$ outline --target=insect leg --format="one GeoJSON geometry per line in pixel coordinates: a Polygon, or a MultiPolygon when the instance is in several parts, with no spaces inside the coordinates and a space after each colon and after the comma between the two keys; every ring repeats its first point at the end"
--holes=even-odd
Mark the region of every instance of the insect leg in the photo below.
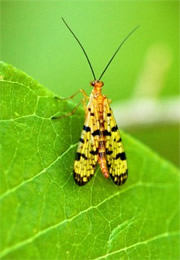
{"type": "Polygon", "coordinates": [[[56,119],[60,119],[73,115],[81,104],[83,103],[84,107],[85,105],[86,107],[85,98],[82,98],[79,102],[74,108],[72,111],[64,115],[56,117],[57,116],[50,118],[54,120],[54,119],[58,120],[56,119]]]}
{"type": "Polygon", "coordinates": [[[81,92],[83,95],[85,99],[89,100],[89,97],[83,89],[79,89],[79,90],[72,95],[72,96],[65,98],[60,98],[56,96],[55,99],[61,100],[65,100],[72,99],[78,94],[81,92]]]}
{"type": "Polygon", "coordinates": [[[82,98],[84,110],[85,111],[85,115],[87,115],[88,111],[85,98],[82,98]]]}

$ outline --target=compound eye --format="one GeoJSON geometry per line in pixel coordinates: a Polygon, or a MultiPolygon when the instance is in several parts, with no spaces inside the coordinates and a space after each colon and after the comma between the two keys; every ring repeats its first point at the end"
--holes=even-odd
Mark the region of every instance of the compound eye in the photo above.
{"type": "Polygon", "coordinates": [[[90,84],[91,86],[95,86],[95,82],[93,81],[91,81],[90,84]]]}

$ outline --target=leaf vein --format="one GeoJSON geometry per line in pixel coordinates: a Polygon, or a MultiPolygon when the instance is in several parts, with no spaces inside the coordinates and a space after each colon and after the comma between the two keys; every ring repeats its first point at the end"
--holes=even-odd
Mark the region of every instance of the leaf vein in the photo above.
{"type": "Polygon", "coordinates": [[[96,260],[102,259],[107,257],[121,252],[126,251],[134,247],[139,246],[143,244],[148,244],[148,243],[158,239],[170,236],[176,236],[180,234],[180,232],[178,231],[176,232],[172,232],[170,233],[166,232],[158,235],[154,237],[150,238],[147,240],[138,242],[127,247],[123,248],[120,249],[113,252],[111,252],[105,255],[95,258],[93,259],[96,260]]]}
{"type": "Polygon", "coordinates": [[[1,257],[5,255],[6,255],[12,251],[17,249],[27,244],[32,242],[38,237],[54,229],[55,228],[59,227],[64,224],[72,221],[78,217],[82,214],[83,214],[93,209],[96,209],[104,203],[105,203],[110,200],[116,196],[117,196],[123,193],[128,191],[129,190],[138,186],[139,186],[139,183],[136,183],[129,186],[125,189],[121,190],[117,192],[111,196],[105,199],[98,204],[94,206],[92,206],[80,212],[72,217],[68,219],[64,219],[64,220],[41,231],[37,233],[33,236],[10,247],[8,247],[1,252],[1,257]]]}
{"type": "Polygon", "coordinates": [[[51,163],[45,168],[41,171],[32,177],[22,182],[16,186],[6,191],[5,193],[1,194],[0,199],[1,200],[5,197],[9,195],[10,193],[14,192],[24,185],[25,184],[30,182],[44,173],[53,165],[66,154],[73,148],[78,144],[76,143],[72,145],[67,149],[58,157],[51,163]]]}

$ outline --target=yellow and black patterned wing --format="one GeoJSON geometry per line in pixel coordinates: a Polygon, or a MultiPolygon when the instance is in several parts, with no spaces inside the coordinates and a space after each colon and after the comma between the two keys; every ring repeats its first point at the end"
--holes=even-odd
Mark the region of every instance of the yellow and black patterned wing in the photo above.
{"type": "Polygon", "coordinates": [[[127,161],[122,142],[120,134],[113,114],[108,102],[107,98],[104,102],[104,111],[103,115],[104,121],[104,127],[105,129],[104,134],[106,142],[105,141],[106,155],[107,165],[109,172],[110,175],[112,179],[115,184],[120,185],[124,184],[127,179],[128,175],[127,161]]]}
{"type": "Polygon", "coordinates": [[[96,168],[98,157],[98,153],[99,131],[99,124],[97,110],[98,109],[94,109],[93,105],[90,104],[88,107],[85,123],[81,134],[80,141],[78,146],[75,160],[74,165],[74,178],[76,183],[81,186],[81,185],[85,185],[91,178],[94,174],[96,168]]]}

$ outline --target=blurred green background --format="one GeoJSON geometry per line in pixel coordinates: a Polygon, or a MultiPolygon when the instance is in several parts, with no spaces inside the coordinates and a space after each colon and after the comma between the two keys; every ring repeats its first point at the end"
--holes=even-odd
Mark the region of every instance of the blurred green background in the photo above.
{"type": "Polygon", "coordinates": [[[26,1],[1,1],[1,59],[5,62],[9,63],[24,71],[46,87],[50,89],[57,95],[68,97],[82,87],[89,94],[91,90],[88,83],[93,79],[86,60],[81,50],[61,20],[62,15],[80,40],[87,51],[97,76],[99,76],[121,41],[136,25],[140,24],[140,28],[133,34],[120,51],[102,79],[105,83],[104,93],[113,100],[112,105],[116,103],[116,113],[121,114],[121,108],[127,110],[130,102],[136,100],[135,108],[140,104],[140,110],[146,114],[148,100],[157,100],[160,105],[161,101],[174,104],[175,113],[172,110],[169,119],[165,117],[168,110],[160,113],[159,119],[154,120],[155,110],[150,117],[150,122],[145,122],[142,116],[140,120],[136,109],[131,110],[138,122],[131,122],[131,116],[127,117],[121,126],[121,120],[117,120],[121,128],[132,135],[178,166],[179,162],[179,134],[177,97],[179,96],[179,84],[178,80],[179,68],[179,1],[72,1],[26,1]],[[172,121],[171,118],[177,111],[177,115],[172,121]]]}

